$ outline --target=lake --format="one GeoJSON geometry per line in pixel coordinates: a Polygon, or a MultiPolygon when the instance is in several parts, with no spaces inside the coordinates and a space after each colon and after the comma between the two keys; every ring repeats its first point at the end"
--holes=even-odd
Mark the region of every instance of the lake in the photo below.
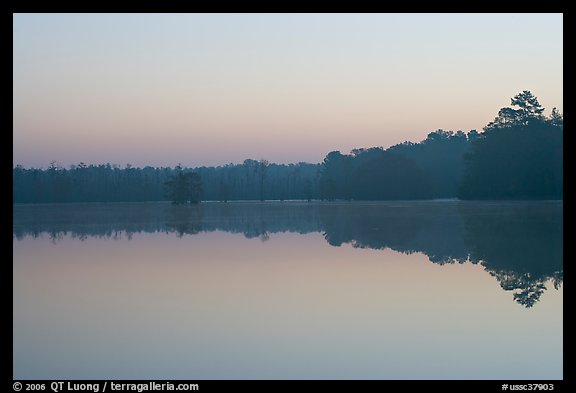
{"type": "Polygon", "coordinates": [[[13,379],[528,379],[563,379],[563,203],[558,201],[520,202],[399,201],[375,203],[203,203],[198,206],[174,206],[168,203],[21,205],[13,206],[13,379]]]}

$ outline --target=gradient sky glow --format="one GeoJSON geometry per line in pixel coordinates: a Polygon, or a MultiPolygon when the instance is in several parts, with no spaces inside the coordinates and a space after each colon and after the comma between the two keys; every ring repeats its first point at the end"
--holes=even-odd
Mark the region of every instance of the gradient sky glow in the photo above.
{"type": "Polygon", "coordinates": [[[320,162],[331,149],[346,152],[355,147],[388,146],[408,140],[421,141],[432,130],[480,130],[521,90],[532,90],[548,113],[555,105],[563,113],[563,14],[14,14],[13,19],[13,163],[45,168],[53,159],[65,166],[82,162],[164,166],[172,166],[179,162],[187,166],[214,165],[242,162],[245,158],[266,159],[272,162],[320,162]]]}

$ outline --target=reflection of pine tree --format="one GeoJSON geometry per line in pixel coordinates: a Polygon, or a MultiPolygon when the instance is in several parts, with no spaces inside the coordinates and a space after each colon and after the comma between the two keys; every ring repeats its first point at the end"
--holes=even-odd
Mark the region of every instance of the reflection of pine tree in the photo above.
{"type": "MultiPolygon", "coordinates": [[[[489,271],[490,274],[497,279],[500,284],[501,288],[507,291],[516,291],[513,295],[514,300],[527,308],[531,308],[539,301],[542,294],[547,289],[545,283],[548,279],[548,277],[535,278],[531,277],[529,273],[520,274],[512,271],[489,271]]],[[[562,282],[562,273],[556,274],[551,279],[555,289],[559,288],[562,282]]]]}
{"type": "Polygon", "coordinates": [[[543,283],[535,283],[528,287],[521,290],[513,295],[514,299],[520,304],[528,308],[532,307],[535,303],[539,301],[540,297],[546,288],[543,283]]]}

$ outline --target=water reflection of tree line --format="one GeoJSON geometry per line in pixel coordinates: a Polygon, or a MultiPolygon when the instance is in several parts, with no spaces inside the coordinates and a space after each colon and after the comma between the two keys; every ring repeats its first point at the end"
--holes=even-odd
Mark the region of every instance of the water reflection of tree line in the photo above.
{"type": "Polygon", "coordinates": [[[527,204],[522,207],[511,208],[497,214],[487,208],[477,209],[478,213],[472,217],[465,214],[465,241],[468,246],[471,261],[475,263],[480,262],[489,273],[496,278],[504,290],[515,291],[514,298],[518,303],[531,307],[537,302],[546,288],[545,283],[549,280],[557,290],[563,281],[563,252],[562,209],[545,208],[538,205],[527,204]]]}
{"type": "Polygon", "coordinates": [[[496,278],[504,290],[514,291],[514,300],[527,307],[533,307],[544,291],[549,280],[556,289],[562,284],[563,275],[562,202],[479,203],[467,202],[392,202],[371,204],[273,203],[208,203],[197,206],[173,206],[169,204],[114,204],[39,206],[14,206],[13,232],[15,239],[21,239],[26,236],[38,237],[45,233],[56,243],[68,235],[81,241],[93,236],[116,239],[130,238],[136,233],[173,233],[180,237],[216,230],[242,234],[248,238],[268,239],[270,234],[287,231],[300,233],[323,232],[327,242],[334,246],[349,244],[356,248],[389,249],[404,253],[423,252],[434,263],[443,264],[468,262],[481,265],[496,278]]]}

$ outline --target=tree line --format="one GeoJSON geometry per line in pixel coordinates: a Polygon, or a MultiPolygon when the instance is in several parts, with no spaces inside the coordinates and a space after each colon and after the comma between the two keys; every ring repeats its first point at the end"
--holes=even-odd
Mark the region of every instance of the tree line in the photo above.
{"type": "Polygon", "coordinates": [[[291,164],[271,164],[264,160],[247,159],[243,163],[212,167],[187,168],[179,165],[173,168],[148,166],[139,168],[128,165],[123,168],[113,164],[87,165],[83,163],[65,169],[53,161],[47,169],[27,168],[17,165],[13,170],[13,203],[103,202],[124,202],[161,201],[170,200],[176,203],[197,203],[200,199],[212,201],[247,200],[309,200],[319,198],[316,186],[322,165],[305,163],[291,164]]]}
{"type": "Polygon", "coordinates": [[[426,139],[418,143],[406,142],[385,149],[380,147],[354,149],[348,155],[337,151],[329,152],[322,163],[275,164],[265,160],[246,159],[243,163],[212,167],[185,168],[181,166],[136,168],[128,164],[123,168],[113,164],[87,165],[83,162],[65,169],[53,161],[47,169],[28,168],[18,165],[13,169],[13,203],[20,203],[155,201],[170,200],[176,203],[197,203],[201,200],[213,201],[250,200],[382,200],[454,198],[467,199],[563,199],[563,116],[554,108],[548,118],[543,115],[544,109],[530,91],[523,91],[511,99],[511,106],[502,108],[495,119],[480,132],[473,130],[468,132],[439,130],[429,133],[426,139]]]}

